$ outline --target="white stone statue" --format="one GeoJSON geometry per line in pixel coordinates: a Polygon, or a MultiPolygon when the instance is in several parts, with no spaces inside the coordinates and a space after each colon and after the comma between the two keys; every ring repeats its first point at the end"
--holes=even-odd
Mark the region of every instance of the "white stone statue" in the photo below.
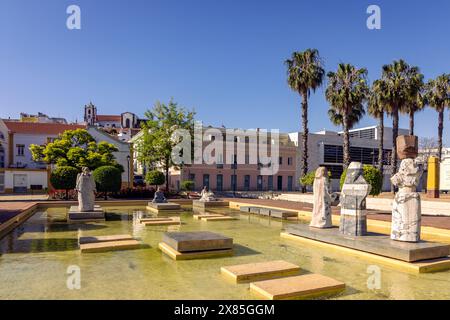
{"type": "Polygon", "coordinates": [[[344,235],[353,236],[363,236],[367,234],[366,200],[366,198],[370,193],[371,187],[363,177],[363,165],[358,162],[352,162],[348,168],[343,187],[342,187],[340,199],[341,208],[340,223],[340,233],[344,235]]]}
{"type": "Polygon", "coordinates": [[[209,189],[205,186],[201,192],[201,199],[200,197],[199,201],[206,202],[217,201],[213,192],[208,190],[209,189]]]}
{"type": "Polygon", "coordinates": [[[313,190],[313,197],[314,201],[313,204],[312,219],[309,227],[322,228],[332,228],[331,201],[331,197],[329,192],[329,188],[328,171],[325,167],[320,167],[316,170],[314,179],[313,190]]]}
{"type": "Polygon", "coordinates": [[[391,179],[392,184],[399,187],[399,190],[395,196],[392,211],[391,239],[399,241],[412,242],[416,242],[420,241],[421,221],[421,205],[420,194],[416,192],[416,188],[419,182],[422,172],[413,159],[409,158],[402,160],[399,170],[391,179]]]}
{"type": "Polygon", "coordinates": [[[83,212],[87,212],[94,211],[95,194],[96,190],[96,185],[93,177],[88,167],[82,167],[82,173],[77,174],[76,189],[78,197],[78,211],[83,212]]]}

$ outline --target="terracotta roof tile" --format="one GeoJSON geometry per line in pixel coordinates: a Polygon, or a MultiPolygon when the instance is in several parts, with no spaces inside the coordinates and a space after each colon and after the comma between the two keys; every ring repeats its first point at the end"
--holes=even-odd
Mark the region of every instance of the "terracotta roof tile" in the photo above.
{"type": "Polygon", "coordinates": [[[33,123],[27,122],[11,121],[3,120],[9,131],[13,133],[36,134],[46,134],[57,135],[62,133],[67,130],[86,129],[86,125],[70,124],[48,123],[33,123]]]}
{"type": "Polygon", "coordinates": [[[97,121],[115,121],[120,122],[121,120],[121,116],[119,115],[97,115],[97,121]]]}

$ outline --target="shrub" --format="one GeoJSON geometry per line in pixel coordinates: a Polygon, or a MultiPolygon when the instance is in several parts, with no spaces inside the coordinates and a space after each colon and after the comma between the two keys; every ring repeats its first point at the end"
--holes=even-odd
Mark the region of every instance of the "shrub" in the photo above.
{"type": "Polygon", "coordinates": [[[113,166],[103,166],[98,168],[93,171],[93,176],[96,183],[96,187],[98,192],[104,192],[105,201],[107,199],[107,192],[116,192],[120,191],[122,182],[121,177],[121,171],[117,167],[113,166]]]}
{"type": "Polygon", "coordinates": [[[65,195],[67,201],[68,199],[68,194],[70,189],[75,189],[77,176],[79,172],[75,167],[67,166],[61,166],[52,171],[50,178],[50,182],[54,189],[59,190],[65,190],[65,195]]]}
{"type": "MultiPolygon", "coordinates": [[[[375,196],[379,195],[380,194],[382,190],[383,176],[380,170],[377,168],[371,165],[363,165],[363,176],[366,181],[371,185],[371,190],[370,195],[375,196]]],[[[340,183],[341,190],[344,183],[347,170],[344,170],[341,176],[340,183]]]]}
{"type": "Polygon", "coordinates": [[[181,182],[181,189],[185,191],[193,191],[195,187],[195,182],[191,180],[185,180],[181,182]]]}
{"type": "Polygon", "coordinates": [[[163,172],[157,170],[148,171],[145,177],[146,182],[150,185],[156,186],[163,185],[165,182],[165,176],[163,172]]]}
{"type": "MultiPolygon", "coordinates": [[[[301,185],[304,186],[313,186],[315,177],[316,170],[308,172],[306,175],[305,175],[299,180],[301,185]]],[[[328,178],[331,179],[331,173],[332,172],[328,171],[328,178]]]]}

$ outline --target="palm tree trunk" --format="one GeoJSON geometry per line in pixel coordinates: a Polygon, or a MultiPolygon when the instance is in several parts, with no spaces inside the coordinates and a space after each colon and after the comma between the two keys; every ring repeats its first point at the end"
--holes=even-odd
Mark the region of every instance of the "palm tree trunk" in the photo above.
{"type": "MultiPolygon", "coordinates": [[[[308,101],[307,92],[304,92],[300,95],[302,95],[302,102],[301,106],[302,110],[302,162],[302,177],[306,175],[308,172],[308,133],[309,135],[308,126],[308,101]]],[[[302,193],[306,193],[306,186],[302,186],[302,193]]]]}
{"type": "MultiPolygon", "coordinates": [[[[393,119],[392,138],[392,145],[391,166],[391,176],[395,175],[397,171],[397,147],[396,142],[398,134],[399,120],[399,113],[398,106],[394,106],[392,115],[393,119]]],[[[391,192],[395,194],[395,189],[394,185],[391,184],[391,192]]]]}
{"type": "Polygon", "coordinates": [[[414,135],[414,111],[410,111],[409,114],[409,135],[414,135]]]}
{"type": "Polygon", "coordinates": [[[348,114],[346,109],[343,114],[343,129],[344,133],[343,150],[343,170],[347,169],[350,163],[349,146],[350,144],[349,135],[348,118],[348,114]]]}
{"type": "Polygon", "coordinates": [[[378,165],[379,169],[383,175],[383,159],[384,139],[384,113],[382,113],[379,119],[379,138],[378,157],[378,165]]]}
{"type": "Polygon", "coordinates": [[[441,107],[438,113],[438,158],[440,162],[441,160],[443,144],[442,142],[444,117],[444,107],[441,107]]]}

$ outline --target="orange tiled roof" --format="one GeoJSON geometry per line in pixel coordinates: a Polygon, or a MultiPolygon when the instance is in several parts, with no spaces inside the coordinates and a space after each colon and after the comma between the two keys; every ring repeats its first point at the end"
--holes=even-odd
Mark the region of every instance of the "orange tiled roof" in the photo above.
{"type": "Polygon", "coordinates": [[[4,120],[4,122],[10,132],[14,133],[35,134],[46,134],[57,135],[62,133],[67,130],[86,129],[86,125],[70,124],[48,123],[34,123],[14,121],[10,121],[4,120]]]}
{"type": "Polygon", "coordinates": [[[121,116],[119,115],[97,115],[97,121],[115,121],[120,122],[121,120],[121,116]]]}

